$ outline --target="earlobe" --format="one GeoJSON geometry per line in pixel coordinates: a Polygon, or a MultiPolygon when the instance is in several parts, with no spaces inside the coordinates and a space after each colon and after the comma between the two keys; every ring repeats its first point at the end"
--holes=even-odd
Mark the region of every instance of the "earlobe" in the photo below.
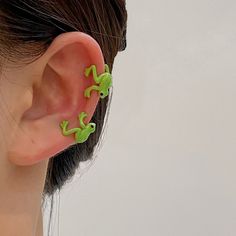
{"type": "Polygon", "coordinates": [[[38,65],[42,67],[38,69],[43,71],[37,81],[32,78],[33,97],[32,106],[26,111],[22,115],[19,126],[15,135],[14,140],[9,150],[9,158],[15,165],[32,165],[49,158],[55,155],[75,143],[75,139],[73,135],[66,137],[65,136],[73,133],[73,128],[83,125],[89,126],[83,136],[79,137],[80,141],[87,141],[88,134],[92,134],[95,130],[96,124],[90,122],[100,98],[100,93],[91,92],[89,98],[85,96],[85,90],[92,87],[94,83],[94,79],[86,76],[86,69],[95,64],[98,74],[104,73],[105,64],[101,49],[97,42],[90,36],[86,34],[78,32],[71,32],[60,35],[56,38],[42,57],[38,59],[38,65]],[[69,120],[69,124],[64,122],[69,120]],[[83,119],[80,119],[82,114],[83,119]]]}

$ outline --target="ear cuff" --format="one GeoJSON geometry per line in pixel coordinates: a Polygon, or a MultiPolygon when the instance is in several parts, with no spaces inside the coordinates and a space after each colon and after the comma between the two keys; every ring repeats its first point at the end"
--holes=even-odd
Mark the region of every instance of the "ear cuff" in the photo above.
{"type": "MultiPolygon", "coordinates": [[[[86,89],[84,92],[84,96],[87,98],[90,98],[93,91],[98,92],[99,95],[101,99],[103,99],[109,95],[109,90],[111,86],[112,88],[112,76],[110,72],[109,66],[105,63],[105,70],[102,74],[98,75],[96,65],[91,65],[90,67],[86,68],[84,73],[86,78],[89,78],[91,74],[93,77],[94,84],[86,89]]],[[[76,144],[77,143],[82,143],[86,142],[91,134],[95,132],[96,128],[96,124],[94,123],[90,123],[86,124],[84,123],[84,119],[88,116],[85,112],[81,112],[78,116],[79,124],[80,122],[80,127],[78,128],[68,129],[69,124],[69,120],[64,120],[60,123],[60,127],[62,132],[62,135],[67,136],[74,134],[76,144]]]]}

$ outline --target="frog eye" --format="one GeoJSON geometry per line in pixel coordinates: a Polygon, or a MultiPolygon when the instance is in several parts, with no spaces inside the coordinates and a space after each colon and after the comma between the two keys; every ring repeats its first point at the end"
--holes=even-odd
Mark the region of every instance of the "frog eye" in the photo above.
{"type": "Polygon", "coordinates": [[[100,96],[103,97],[104,95],[104,93],[102,92],[100,92],[100,96]]]}
{"type": "Polygon", "coordinates": [[[91,125],[92,130],[94,127],[95,129],[94,125],[91,125]]]}

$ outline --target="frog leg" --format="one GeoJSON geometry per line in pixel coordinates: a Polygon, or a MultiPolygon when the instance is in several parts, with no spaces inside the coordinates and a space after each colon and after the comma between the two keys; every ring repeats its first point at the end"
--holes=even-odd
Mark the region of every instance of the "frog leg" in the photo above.
{"type": "Polygon", "coordinates": [[[110,70],[108,65],[106,63],[105,66],[105,71],[106,73],[110,73],[110,70]]]}
{"type": "Polygon", "coordinates": [[[69,124],[67,120],[66,123],[64,120],[61,124],[61,128],[62,128],[63,135],[67,136],[77,132],[81,130],[80,128],[75,128],[68,130],[67,131],[68,125],[69,124]]]}
{"type": "Polygon", "coordinates": [[[94,85],[88,88],[84,91],[84,96],[86,97],[90,97],[91,95],[91,91],[94,90],[99,91],[100,90],[99,87],[100,86],[94,85]]]}
{"type": "Polygon", "coordinates": [[[86,126],[84,122],[84,120],[87,116],[88,115],[84,112],[80,113],[80,114],[78,118],[79,118],[80,125],[83,130],[86,126]]]}
{"type": "Polygon", "coordinates": [[[95,65],[93,65],[85,69],[85,75],[87,78],[90,74],[93,67],[95,67],[95,65]]]}
{"type": "Polygon", "coordinates": [[[92,66],[86,69],[85,71],[85,75],[88,77],[90,75],[91,71],[92,71],[94,79],[97,84],[99,84],[101,80],[101,76],[98,76],[96,67],[97,66],[93,65],[92,66]]]}

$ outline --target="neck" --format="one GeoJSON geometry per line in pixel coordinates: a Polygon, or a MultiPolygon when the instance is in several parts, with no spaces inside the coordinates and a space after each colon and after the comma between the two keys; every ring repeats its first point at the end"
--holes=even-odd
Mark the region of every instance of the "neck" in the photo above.
{"type": "Polygon", "coordinates": [[[42,212],[40,207],[40,213],[39,211],[37,226],[35,236],[43,236],[43,217],[42,212]]]}
{"type": "Polygon", "coordinates": [[[43,228],[42,219],[41,204],[42,194],[44,186],[46,175],[48,161],[45,161],[33,166],[16,166],[9,162],[7,158],[1,158],[0,173],[0,188],[1,192],[0,197],[0,235],[29,236],[43,236],[43,228]]]}

